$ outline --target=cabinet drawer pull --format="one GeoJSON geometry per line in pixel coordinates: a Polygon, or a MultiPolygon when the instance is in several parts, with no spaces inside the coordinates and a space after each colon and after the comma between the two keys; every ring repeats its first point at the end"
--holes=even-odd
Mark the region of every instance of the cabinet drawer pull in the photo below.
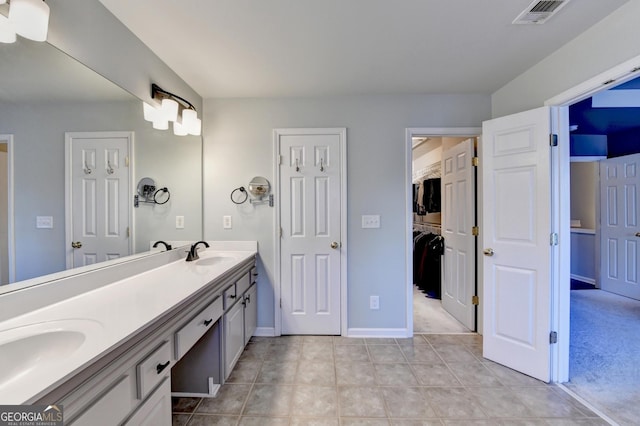
{"type": "Polygon", "coordinates": [[[251,302],[250,298],[250,294],[247,294],[246,296],[246,300],[249,304],[251,302]]]}
{"type": "Polygon", "coordinates": [[[170,365],[170,361],[165,362],[167,363],[162,364],[158,364],[156,367],[157,374],[160,374],[164,369],[170,365]]]}
{"type": "Polygon", "coordinates": [[[212,317],[211,319],[206,320],[204,321],[204,325],[205,327],[212,323],[213,321],[212,317]]]}
{"type": "Polygon", "coordinates": [[[252,276],[254,276],[254,277],[259,275],[257,274],[259,273],[253,273],[252,276]]]}
{"type": "Polygon", "coordinates": [[[235,294],[227,296],[232,299],[235,299],[236,297],[236,295],[235,294]]]}

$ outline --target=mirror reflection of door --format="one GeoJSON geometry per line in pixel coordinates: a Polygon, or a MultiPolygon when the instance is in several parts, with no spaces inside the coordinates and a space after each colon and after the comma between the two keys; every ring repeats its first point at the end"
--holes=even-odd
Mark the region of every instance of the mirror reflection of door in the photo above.
{"type": "Polygon", "coordinates": [[[67,133],[67,209],[66,213],[67,233],[67,267],[75,267],[88,265],[129,255],[131,251],[131,231],[130,180],[129,156],[132,134],[127,132],[92,132],[88,133],[67,133]]]}

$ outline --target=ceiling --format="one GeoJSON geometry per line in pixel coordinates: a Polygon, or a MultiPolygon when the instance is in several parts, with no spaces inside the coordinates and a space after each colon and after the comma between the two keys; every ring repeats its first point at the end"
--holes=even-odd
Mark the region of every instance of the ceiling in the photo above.
{"type": "Polygon", "coordinates": [[[99,0],[204,98],[237,97],[310,97],[335,95],[426,93],[492,93],[624,4],[628,0],[572,0],[544,25],[511,25],[512,21],[530,4],[530,0],[183,0],[99,0]]]}

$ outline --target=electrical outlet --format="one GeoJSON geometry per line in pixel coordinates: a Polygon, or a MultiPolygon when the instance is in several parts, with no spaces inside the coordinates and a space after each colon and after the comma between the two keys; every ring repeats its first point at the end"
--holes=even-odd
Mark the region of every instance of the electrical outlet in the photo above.
{"type": "Polygon", "coordinates": [[[231,229],[232,227],[232,216],[228,215],[224,216],[223,217],[223,229],[231,229]]]}
{"type": "Polygon", "coordinates": [[[176,229],[184,229],[184,216],[176,216],[176,229]]]}
{"type": "Polygon", "coordinates": [[[370,309],[373,310],[378,310],[379,308],[379,296],[375,295],[371,295],[373,296],[370,296],[370,309]]]}
{"type": "Polygon", "coordinates": [[[362,228],[380,228],[380,215],[362,215],[362,228]]]}

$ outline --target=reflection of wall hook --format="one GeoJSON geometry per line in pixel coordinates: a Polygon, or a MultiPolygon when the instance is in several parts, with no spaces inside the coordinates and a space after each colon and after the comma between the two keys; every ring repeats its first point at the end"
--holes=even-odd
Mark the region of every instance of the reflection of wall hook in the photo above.
{"type": "Polygon", "coordinates": [[[110,160],[108,160],[107,170],[106,170],[108,174],[113,174],[114,172],[114,170],[110,162],[110,160]]]}
{"type": "Polygon", "coordinates": [[[84,169],[83,169],[85,174],[91,174],[92,172],[92,171],[89,167],[86,160],[85,159],[84,169]]]}
{"type": "Polygon", "coordinates": [[[322,172],[324,171],[323,160],[321,157],[320,162],[320,171],[322,172]]]}
{"type": "Polygon", "coordinates": [[[299,172],[300,170],[298,161],[299,161],[297,157],[295,160],[296,168],[296,172],[299,172]]]}

